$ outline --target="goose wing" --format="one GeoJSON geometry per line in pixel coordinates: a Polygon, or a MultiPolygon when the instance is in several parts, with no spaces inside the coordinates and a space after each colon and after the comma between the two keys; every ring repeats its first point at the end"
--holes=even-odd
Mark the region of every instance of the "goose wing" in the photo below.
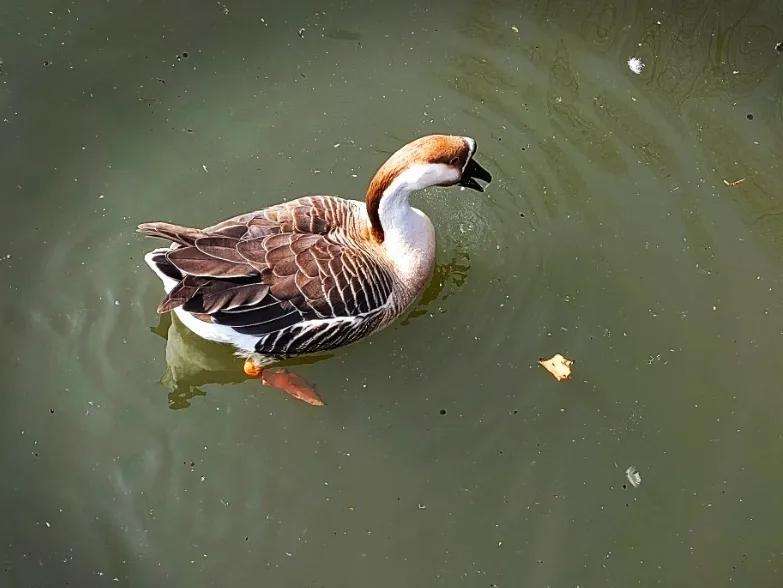
{"type": "Polygon", "coordinates": [[[382,318],[392,293],[393,281],[389,272],[369,251],[344,235],[353,214],[351,202],[329,197],[311,197],[234,218],[206,229],[195,229],[164,223],[149,223],[138,226],[143,234],[167,238],[175,244],[170,249],[152,258],[162,272],[179,281],[159,305],[159,312],[166,312],[178,306],[204,320],[231,327],[238,332],[259,337],[257,351],[277,355],[285,355],[330,349],[352,341],[373,329],[382,318]]]}

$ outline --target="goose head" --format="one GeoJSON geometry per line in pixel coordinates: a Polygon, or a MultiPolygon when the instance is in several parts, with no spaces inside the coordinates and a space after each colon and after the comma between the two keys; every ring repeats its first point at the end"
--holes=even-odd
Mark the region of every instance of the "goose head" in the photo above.
{"type": "Polygon", "coordinates": [[[382,199],[388,207],[390,200],[399,200],[399,207],[408,206],[408,197],[411,192],[434,186],[452,186],[457,185],[483,192],[482,186],[477,180],[489,183],[492,178],[491,174],[473,159],[477,148],[477,142],[472,137],[447,135],[428,135],[412,141],[395,152],[377,171],[370,184],[366,198],[367,211],[372,225],[372,232],[376,241],[383,241],[384,233],[379,211],[382,199]]]}

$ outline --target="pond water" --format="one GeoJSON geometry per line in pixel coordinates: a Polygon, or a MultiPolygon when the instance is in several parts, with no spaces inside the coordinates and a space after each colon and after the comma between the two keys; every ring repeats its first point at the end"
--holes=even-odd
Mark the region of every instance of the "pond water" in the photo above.
{"type": "Polygon", "coordinates": [[[324,2],[42,2],[0,7],[0,193],[2,197],[2,364],[0,584],[7,586],[679,586],[778,586],[783,585],[781,344],[783,340],[783,168],[783,5],[779,2],[523,2],[480,0],[432,4],[324,2]],[[438,227],[439,266],[432,285],[411,315],[373,338],[294,368],[318,387],[328,406],[318,410],[245,378],[229,349],[200,341],[155,311],[162,291],[141,258],[156,242],[135,234],[138,222],[164,219],[196,227],[302,195],[322,192],[361,199],[369,179],[388,154],[416,136],[437,131],[475,136],[479,160],[496,178],[485,194],[433,188],[415,199],[438,227]],[[575,360],[573,380],[559,384],[536,363],[539,358],[559,352],[575,360]],[[643,480],[636,489],[625,476],[631,465],[643,480]]]}

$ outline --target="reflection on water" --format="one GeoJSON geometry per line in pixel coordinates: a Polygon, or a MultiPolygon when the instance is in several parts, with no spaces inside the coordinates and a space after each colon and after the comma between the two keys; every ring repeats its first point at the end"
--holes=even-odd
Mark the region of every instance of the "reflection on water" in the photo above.
{"type": "Polygon", "coordinates": [[[466,251],[458,250],[456,255],[447,263],[437,263],[431,281],[413,308],[400,322],[402,326],[409,324],[412,320],[429,312],[435,311],[442,313],[446,312],[442,304],[446,299],[464,284],[469,272],[469,256],[466,251]]]}
{"type": "Polygon", "coordinates": [[[6,286],[0,299],[3,322],[2,510],[0,585],[442,586],[778,586],[783,584],[779,527],[782,396],[778,392],[783,306],[783,202],[781,196],[783,137],[782,53],[783,7],[780,2],[669,2],[460,0],[446,4],[300,2],[275,5],[229,0],[183,7],[169,3],[17,3],[0,10],[0,132],[4,243],[0,263],[6,286]],[[414,199],[437,226],[440,265],[428,290],[408,317],[359,345],[297,363],[294,369],[324,392],[329,407],[315,412],[246,378],[230,349],[197,339],[176,322],[154,315],[161,287],[141,260],[149,245],[133,232],[137,222],[162,217],[196,226],[312,192],[360,198],[371,175],[389,153],[418,134],[447,131],[477,136],[481,161],[496,177],[485,194],[432,190],[414,199]],[[576,359],[573,381],[558,385],[535,362],[554,352],[576,359]],[[623,474],[630,464],[639,469],[643,484],[632,489],[623,474]],[[631,56],[646,64],[638,76],[626,64],[631,56]]]}
{"type": "Polygon", "coordinates": [[[176,409],[189,407],[194,397],[207,395],[199,388],[206,384],[223,384],[238,383],[247,379],[244,373],[241,360],[234,355],[232,348],[204,340],[194,335],[173,315],[167,313],[160,316],[159,325],[152,331],[166,339],[165,356],[166,370],[160,382],[171,391],[168,394],[169,408],[176,409]]]}

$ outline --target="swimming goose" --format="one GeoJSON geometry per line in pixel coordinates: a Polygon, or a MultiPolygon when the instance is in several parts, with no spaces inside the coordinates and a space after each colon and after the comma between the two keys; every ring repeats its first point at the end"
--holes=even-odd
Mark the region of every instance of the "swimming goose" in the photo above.
{"type": "Polygon", "coordinates": [[[245,373],[311,404],[323,404],[315,390],[302,379],[284,370],[271,373],[265,367],[282,358],[330,350],[356,341],[388,325],[407,310],[426,287],[433,271],[436,253],[434,227],[426,215],[409,204],[410,193],[432,186],[461,186],[483,191],[477,180],[491,182],[491,175],[473,159],[477,146],[474,138],[431,134],[415,140],[398,150],[380,167],[370,183],[364,203],[332,196],[309,196],[234,217],[207,228],[197,229],[161,222],[142,223],[137,229],[141,234],[168,239],[172,245],[149,252],[144,260],[162,281],[166,295],[158,307],[159,314],[173,310],[184,325],[204,339],[232,344],[245,361],[245,373]]]}

